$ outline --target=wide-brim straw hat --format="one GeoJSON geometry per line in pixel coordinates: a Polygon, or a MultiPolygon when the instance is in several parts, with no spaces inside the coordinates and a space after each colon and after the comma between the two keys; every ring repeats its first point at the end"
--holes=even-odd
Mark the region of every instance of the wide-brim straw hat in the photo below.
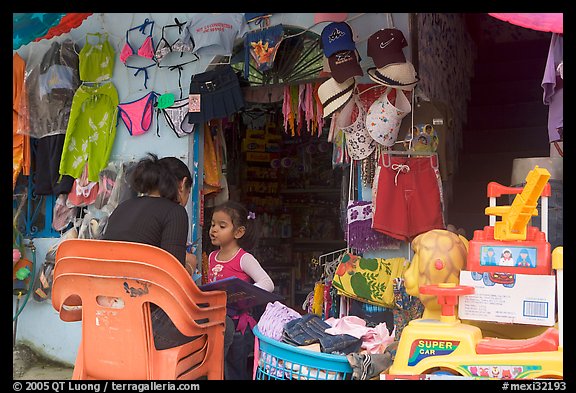
{"type": "Polygon", "coordinates": [[[367,73],[370,79],[379,84],[394,88],[411,91],[419,81],[419,79],[412,63],[410,62],[406,62],[402,63],[392,63],[380,68],[373,67],[368,69],[367,73]]]}
{"type": "Polygon", "coordinates": [[[318,96],[323,108],[323,117],[328,117],[337,110],[343,107],[349,100],[352,96],[355,85],[355,78],[352,77],[341,83],[339,83],[333,78],[329,78],[318,87],[318,96]]]}

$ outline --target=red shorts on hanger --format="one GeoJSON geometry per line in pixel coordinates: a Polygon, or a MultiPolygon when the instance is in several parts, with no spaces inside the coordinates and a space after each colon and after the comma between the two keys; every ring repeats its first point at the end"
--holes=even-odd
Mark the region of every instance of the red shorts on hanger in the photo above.
{"type": "Polygon", "coordinates": [[[385,155],[376,169],[373,187],[373,196],[374,210],[372,228],[397,239],[410,242],[415,236],[433,229],[445,229],[442,208],[438,170],[433,167],[431,162],[438,157],[398,157],[385,155]]]}

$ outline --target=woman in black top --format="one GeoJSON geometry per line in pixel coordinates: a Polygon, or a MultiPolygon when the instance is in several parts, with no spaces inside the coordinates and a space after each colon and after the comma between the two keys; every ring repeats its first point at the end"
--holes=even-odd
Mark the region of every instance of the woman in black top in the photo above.
{"type": "MultiPolygon", "coordinates": [[[[148,157],[141,159],[136,165],[129,176],[129,180],[133,188],[140,196],[126,200],[118,205],[110,216],[103,238],[105,240],[126,241],[153,245],[168,251],[178,259],[182,265],[195,264],[193,254],[186,254],[186,246],[189,224],[187,212],[184,207],[188,201],[192,184],[191,174],[187,166],[180,159],[173,157],[165,157],[160,159],[154,154],[148,152],[148,157]]],[[[195,338],[182,335],[163,310],[151,303],[151,311],[152,325],[156,349],[164,349],[181,345],[195,338]]]]}

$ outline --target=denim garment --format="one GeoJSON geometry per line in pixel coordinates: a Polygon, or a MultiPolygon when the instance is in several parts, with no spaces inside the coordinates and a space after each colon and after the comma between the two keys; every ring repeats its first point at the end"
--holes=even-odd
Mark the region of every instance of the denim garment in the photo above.
{"type": "Polygon", "coordinates": [[[320,342],[321,351],[326,353],[346,354],[360,350],[362,340],[347,334],[332,335],[324,331],[331,327],[318,316],[315,314],[306,314],[301,318],[295,319],[286,323],[282,337],[282,341],[289,344],[298,346],[307,345],[320,342]]]}

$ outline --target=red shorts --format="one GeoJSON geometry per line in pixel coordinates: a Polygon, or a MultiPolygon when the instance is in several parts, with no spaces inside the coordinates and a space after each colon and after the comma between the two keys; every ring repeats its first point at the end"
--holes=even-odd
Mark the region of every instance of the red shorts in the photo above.
{"type": "Polygon", "coordinates": [[[377,167],[374,179],[373,190],[373,204],[374,210],[372,228],[394,238],[406,241],[410,241],[419,234],[435,229],[445,229],[442,207],[441,194],[441,185],[437,168],[432,167],[432,161],[437,157],[407,157],[387,156],[382,159],[386,166],[381,163],[377,167]]]}

